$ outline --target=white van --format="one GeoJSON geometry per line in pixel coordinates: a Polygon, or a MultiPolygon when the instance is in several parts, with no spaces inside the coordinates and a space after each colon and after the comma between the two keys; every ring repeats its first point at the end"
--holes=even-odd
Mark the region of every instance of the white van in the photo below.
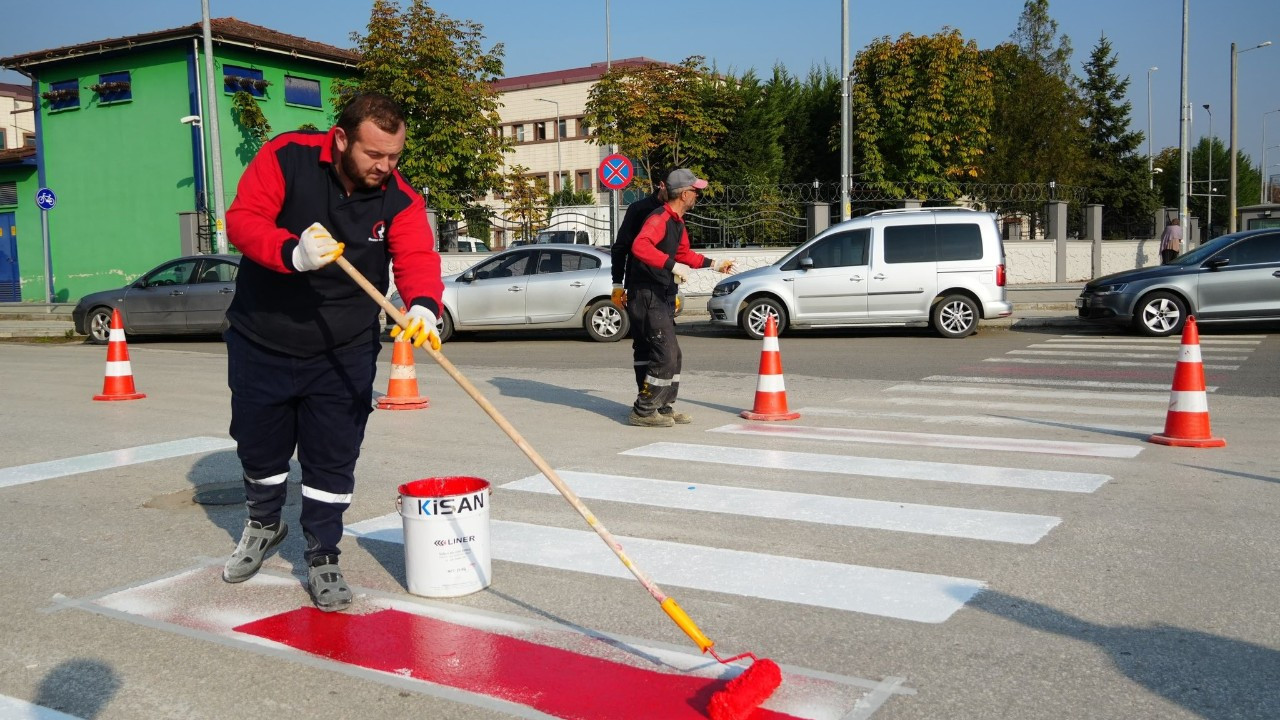
{"type": "Polygon", "coordinates": [[[767,317],[773,314],[779,335],[786,328],[858,326],[931,326],[943,337],[962,338],[976,331],[979,318],[1006,317],[1013,312],[1006,295],[1005,255],[995,215],[956,207],[876,211],[835,225],[812,238],[771,265],[731,276],[717,284],[708,303],[712,324],[739,326],[752,338],[762,338],[767,317]]]}
{"type": "Polygon", "coordinates": [[[490,249],[485,242],[474,238],[463,236],[456,238],[456,251],[462,253],[489,253],[490,249]]]}

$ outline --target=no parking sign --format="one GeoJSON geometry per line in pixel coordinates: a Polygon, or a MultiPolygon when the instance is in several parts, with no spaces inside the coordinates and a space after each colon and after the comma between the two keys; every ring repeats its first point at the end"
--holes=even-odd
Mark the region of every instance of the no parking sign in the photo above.
{"type": "Polygon", "coordinates": [[[620,154],[611,154],[604,159],[599,166],[598,173],[601,183],[609,190],[621,190],[628,186],[634,177],[633,165],[628,158],[620,154]]]}

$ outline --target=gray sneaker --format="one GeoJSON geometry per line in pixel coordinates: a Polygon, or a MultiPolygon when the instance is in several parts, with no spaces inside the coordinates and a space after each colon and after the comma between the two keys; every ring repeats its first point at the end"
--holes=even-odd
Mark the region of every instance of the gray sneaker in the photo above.
{"type": "Polygon", "coordinates": [[[657,413],[647,416],[638,415],[633,409],[629,416],[629,424],[634,426],[647,427],[670,427],[676,423],[671,417],[657,413]]]}
{"type": "Polygon", "coordinates": [[[246,581],[258,572],[267,553],[280,544],[288,533],[288,526],[281,521],[277,521],[274,525],[263,526],[261,522],[248,520],[241,538],[235,550],[224,566],[223,579],[229,583],[237,583],[246,581]]]}
{"type": "Polygon", "coordinates": [[[308,588],[316,607],[325,612],[341,611],[351,606],[353,599],[353,594],[346,582],[338,565],[338,557],[334,555],[323,555],[312,559],[308,571],[308,588]]]}
{"type": "Polygon", "coordinates": [[[692,416],[686,413],[676,411],[672,408],[669,407],[658,410],[660,415],[671,418],[675,424],[688,424],[692,423],[692,416]]]}

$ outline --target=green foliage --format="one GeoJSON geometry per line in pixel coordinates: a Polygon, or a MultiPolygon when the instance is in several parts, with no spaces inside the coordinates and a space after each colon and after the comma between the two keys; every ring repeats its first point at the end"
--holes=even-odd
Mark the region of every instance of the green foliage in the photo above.
{"type": "Polygon", "coordinates": [[[271,126],[252,94],[245,90],[239,90],[232,95],[232,113],[248,138],[259,147],[270,137],[271,126]]]}
{"type": "Polygon", "coordinates": [[[902,35],[896,42],[882,37],[859,52],[854,62],[850,112],[854,116],[852,162],[870,183],[880,183],[886,192],[895,192],[898,183],[941,183],[944,196],[953,197],[959,193],[958,183],[977,178],[980,159],[988,143],[988,123],[993,107],[992,79],[973,41],[966,42],[957,30],[946,29],[934,36],[902,35]]]}
{"type": "MultiPolygon", "coordinates": [[[[1189,151],[1189,174],[1191,182],[1189,186],[1188,211],[1192,217],[1207,218],[1209,202],[1207,197],[1211,146],[1212,150],[1212,175],[1218,181],[1214,183],[1213,212],[1213,225],[1220,233],[1229,225],[1229,172],[1230,150],[1219,138],[1202,137],[1189,151]]],[[[1155,176],[1156,189],[1163,206],[1177,208],[1179,203],[1179,178],[1180,164],[1179,147],[1168,147],[1157,153],[1152,165],[1162,171],[1155,176]]],[[[1260,196],[1262,176],[1252,159],[1242,151],[1237,151],[1237,206],[1245,206],[1256,203],[1260,196]]]]}
{"type": "Polygon", "coordinates": [[[1046,73],[1055,77],[1064,83],[1071,83],[1073,76],[1070,66],[1072,47],[1068,36],[1058,36],[1058,23],[1049,14],[1049,0],[1026,0],[1017,28],[1011,39],[1015,42],[1024,56],[1039,65],[1046,73]]]}
{"type": "Polygon", "coordinates": [[[482,47],[482,25],[469,21],[457,21],[431,8],[426,0],[412,0],[404,11],[393,0],[374,0],[367,35],[353,34],[353,39],[362,57],[358,67],[362,75],[358,80],[335,82],[338,109],[356,92],[379,91],[402,105],[407,117],[407,141],[398,168],[412,186],[429,188],[429,203],[444,217],[458,217],[462,210],[502,183],[499,171],[507,144],[494,130],[499,124],[497,96],[491,85],[503,72],[501,43],[486,51],[482,47]]]}
{"type": "Polygon", "coordinates": [[[501,179],[502,187],[506,188],[506,205],[503,218],[509,223],[519,226],[515,239],[531,239],[538,228],[546,226],[550,215],[550,197],[545,179],[540,176],[528,176],[528,167],[517,164],[509,167],[501,179]]]}
{"type": "Polygon", "coordinates": [[[638,67],[617,66],[606,73],[592,89],[586,106],[585,121],[597,131],[593,141],[600,145],[617,145],[620,151],[644,170],[643,177],[651,177],[657,171],[675,167],[686,167],[701,173],[705,165],[719,156],[718,142],[727,131],[726,120],[734,110],[736,96],[724,89],[725,81],[709,74],[701,56],[693,56],[676,65],[653,63],[638,67]]]}
{"type": "Polygon", "coordinates": [[[775,66],[772,76],[766,84],[765,90],[769,102],[781,115],[781,138],[782,161],[781,182],[786,183],[838,183],[840,179],[840,122],[841,78],[837,71],[829,67],[813,67],[803,81],[788,74],[784,67],[775,66]]]}
{"type": "Polygon", "coordinates": [[[1088,168],[1085,183],[1092,189],[1092,201],[1103,205],[1114,228],[1108,235],[1125,236],[1124,230],[1144,225],[1157,207],[1157,196],[1149,189],[1146,160],[1139,152],[1144,135],[1129,130],[1131,105],[1125,98],[1129,79],[1120,80],[1114,73],[1117,61],[1109,41],[1102,35],[1085,65],[1086,76],[1081,87],[1085,104],[1085,131],[1087,139],[1088,168]]]}
{"type": "Polygon", "coordinates": [[[313,123],[307,122],[309,123],[304,123],[298,127],[298,130],[303,131],[319,131],[319,128],[313,123]]]}
{"type": "Polygon", "coordinates": [[[597,198],[595,193],[590,190],[576,190],[567,186],[556,192],[550,195],[548,199],[548,204],[550,208],[573,206],[593,205],[597,204],[597,198]]]}

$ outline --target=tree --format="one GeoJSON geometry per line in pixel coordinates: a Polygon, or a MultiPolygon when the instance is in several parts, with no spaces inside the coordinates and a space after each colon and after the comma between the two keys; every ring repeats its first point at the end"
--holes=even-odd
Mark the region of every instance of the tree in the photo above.
{"type": "Polygon", "coordinates": [[[1065,35],[1058,37],[1058,23],[1049,14],[1049,0],[1026,0],[1016,31],[1012,36],[1012,40],[1021,48],[1023,55],[1037,64],[1047,73],[1056,77],[1064,83],[1071,83],[1074,77],[1069,64],[1072,56],[1072,49],[1069,37],[1065,35]]]}
{"type": "Polygon", "coordinates": [[[617,66],[604,75],[591,90],[585,111],[585,122],[597,131],[592,141],[599,145],[617,145],[620,153],[627,156],[644,170],[642,177],[653,177],[657,170],[684,166],[701,173],[704,164],[719,156],[718,143],[727,130],[725,123],[726,109],[714,103],[728,98],[717,96],[716,85],[724,81],[710,75],[701,56],[691,56],[677,65],[650,63],[639,67],[617,66]]]}
{"type": "Polygon", "coordinates": [[[903,35],[894,41],[881,37],[858,53],[854,62],[850,109],[854,119],[852,161],[869,182],[880,182],[888,193],[901,193],[901,183],[939,183],[935,192],[950,196],[959,194],[958,183],[977,177],[980,157],[988,143],[989,121],[993,106],[991,77],[973,41],[965,41],[957,29],[945,29],[934,36],[903,35]]]}
{"type": "Polygon", "coordinates": [[[550,198],[545,177],[528,175],[529,169],[522,165],[508,166],[507,171],[500,181],[502,187],[506,188],[506,206],[503,213],[504,220],[509,223],[518,226],[515,233],[518,239],[530,239],[537,230],[546,226],[549,220],[550,198]]]}
{"type": "Polygon", "coordinates": [[[406,113],[407,140],[398,168],[412,186],[429,189],[428,203],[445,217],[458,217],[463,209],[501,183],[500,168],[507,141],[493,130],[499,126],[498,97],[490,84],[502,75],[503,46],[497,43],[487,52],[482,49],[482,26],[474,22],[454,20],[432,9],[426,0],[413,0],[404,12],[394,0],[374,0],[367,34],[351,36],[362,56],[357,66],[361,74],[358,79],[336,82],[338,108],[355,93],[373,91],[387,95],[400,104],[406,113]]]}
{"type": "Polygon", "coordinates": [[[803,81],[788,74],[785,68],[779,65],[774,67],[773,75],[765,85],[770,102],[781,112],[781,125],[785,130],[780,139],[782,154],[781,183],[840,183],[840,126],[841,80],[839,73],[828,66],[812,67],[803,81]]]}
{"type": "Polygon", "coordinates": [[[1127,237],[1148,228],[1157,203],[1157,196],[1149,189],[1146,164],[1139,152],[1143,139],[1142,133],[1129,131],[1131,104],[1125,99],[1129,78],[1121,80],[1114,75],[1117,59],[1107,38],[1103,35],[1095,46],[1085,66],[1085,77],[1082,87],[1085,105],[1085,131],[1088,143],[1088,164],[1086,183],[1091,190],[1092,200],[1104,206],[1104,237],[1127,237]]]}
{"type": "MultiPolygon", "coordinates": [[[[1228,227],[1229,211],[1225,177],[1229,167],[1230,150],[1219,138],[1202,137],[1189,151],[1189,179],[1188,214],[1199,219],[1202,226],[1207,226],[1208,204],[1209,155],[1212,151],[1213,174],[1219,181],[1214,183],[1213,212],[1213,227],[1219,231],[1228,227]]],[[[1179,191],[1180,152],[1178,147],[1168,147],[1159,152],[1153,160],[1153,167],[1159,170],[1154,184],[1164,207],[1177,208],[1179,203],[1179,191]]],[[[1242,205],[1247,205],[1260,194],[1262,178],[1252,159],[1242,152],[1237,151],[1237,193],[1242,205]]]]}

